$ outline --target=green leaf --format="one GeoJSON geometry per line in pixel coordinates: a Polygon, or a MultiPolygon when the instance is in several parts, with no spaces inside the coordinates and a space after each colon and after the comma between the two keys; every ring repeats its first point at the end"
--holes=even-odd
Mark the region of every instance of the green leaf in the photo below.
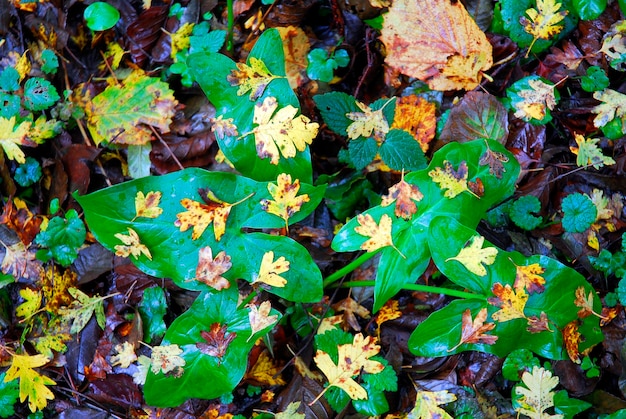
{"type": "Polygon", "coordinates": [[[163,318],[167,312],[168,306],[164,290],[159,287],[152,287],[144,290],[142,300],[138,307],[139,312],[141,316],[144,328],[144,341],[149,344],[158,339],[166,332],[166,326],[163,318]]]}
{"type": "Polygon", "coordinates": [[[609,79],[605,71],[601,67],[597,66],[591,66],[587,68],[586,75],[581,77],[581,85],[582,89],[588,92],[600,91],[606,89],[609,85],[609,79]]]}
{"type": "Polygon", "coordinates": [[[307,70],[307,76],[313,80],[319,80],[328,83],[333,79],[334,74],[334,70],[340,67],[344,67],[348,65],[350,61],[347,51],[343,49],[337,49],[330,55],[325,49],[319,48],[315,48],[308,53],[307,57],[308,61],[307,70]]]}
{"type": "Polygon", "coordinates": [[[618,286],[616,290],[618,298],[619,298],[620,304],[625,305],[626,305],[626,278],[621,278],[618,284],[618,286]]]}
{"type": "Polygon", "coordinates": [[[20,89],[20,85],[19,74],[17,70],[13,67],[7,66],[0,74],[0,89],[6,92],[14,92],[20,89]]]}
{"type": "Polygon", "coordinates": [[[129,176],[134,179],[149,176],[151,166],[150,153],[152,149],[151,142],[143,145],[129,145],[127,149],[127,157],[129,176]]]}
{"type": "Polygon", "coordinates": [[[0,91],[0,104],[3,106],[0,106],[0,116],[6,119],[10,119],[17,116],[20,110],[21,101],[20,96],[16,95],[8,94],[0,91]]]}
{"type": "Polygon", "coordinates": [[[516,349],[507,356],[502,366],[502,373],[504,378],[513,381],[520,381],[524,371],[532,371],[534,366],[540,366],[540,362],[529,349],[516,349]]]}
{"type": "MultiPolygon", "coordinates": [[[[231,393],[243,377],[247,367],[247,357],[257,338],[267,333],[276,323],[272,323],[252,336],[249,319],[249,308],[238,308],[238,292],[234,286],[214,294],[202,292],[187,311],[174,320],[166,333],[162,345],[175,344],[179,345],[183,351],[181,355],[186,362],[182,376],[178,377],[161,373],[155,375],[151,370],[148,374],[144,388],[144,394],[147,405],[161,407],[171,407],[178,406],[188,399],[193,398],[212,399],[231,393]],[[235,334],[234,338],[228,345],[222,358],[202,353],[196,345],[200,343],[206,343],[199,332],[210,331],[211,325],[216,324],[226,325],[228,334],[235,334]],[[210,380],[211,385],[197,385],[210,380]]],[[[280,317],[279,313],[273,310],[269,315],[280,317]]]]}
{"type": "Polygon", "coordinates": [[[426,168],[426,159],[422,150],[419,144],[411,134],[404,130],[392,129],[386,136],[385,140],[380,147],[378,151],[383,162],[393,170],[402,171],[412,171],[426,168]]]}
{"type": "MultiPolygon", "coordinates": [[[[579,349],[592,346],[604,339],[599,327],[599,319],[593,315],[579,320],[578,313],[579,307],[575,305],[576,288],[583,287],[585,295],[594,294],[593,310],[601,310],[601,302],[586,279],[576,271],[547,256],[536,255],[525,257],[517,252],[507,252],[500,249],[493,264],[485,266],[488,274],[479,276],[468,271],[463,265],[450,260],[462,250],[470,238],[476,235],[475,230],[467,227],[449,217],[441,216],[431,220],[428,241],[434,262],[443,275],[463,289],[475,294],[476,298],[452,301],[449,305],[433,313],[413,331],[408,343],[411,351],[418,356],[443,356],[466,350],[477,350],[504,357],[517,349],[528,349],[548,359],[568,359],[561,331],[569,322],[580,321],[579,331],[584,337],[579,349]],[[516,281],[518,267],[538,264],[542,269],[541,277],[546,281],[542,292],[527,292],[528,298],[523,309],[524,317],[500,322],[491,316],[501,308],[489,302],[494,295],[492,289],[496,283],[513,287],[516,281]],[[494,344],[474,343],[460,344],[463,312],[468,309],[475,313],[484,308],[488,309],[487,322],[495,323],[495,328],[488,333],[499,337],[494,344]],[[532,332],[529,328],[529,317],[541,318],[542,313],[547,317],[549,330],[532,332]]],[[[494,246],[486,242],[483,247],[494,246]]]]}
{"type": "Polygon", "coordinates": [[[26,109],[33,111],[39,111],[47,109],[56,103],[60,98],[56,90],[49,81],[38,77],[34,77],[27,80],[24,86],[24,105],[26,109]]]}
{"type": "Polygon", "coordinates": [[[41,69],[44,73],[49,74],[55,74],[57,70],[59,65],[57,57],[53,50],[48,49],[42,50],[41,56],[42,64],[41,69]]]}
{"type": "Polygon", "coordinates": [[[85,226],[75,210],[71,209],[67,213],[65,218],[58,216],[52,218],[45,230],[39,232],[35,238],[35,242],[41,246],[47,248],[47,250],[43,249],[37,252],[37,256],[43,260],[46,261],[52,258],[58,263],[65,267],[69,266],[78,256],[78,248],[83,244],[86,237],[86,233],[85,226]]]}
{"type": "Polygon", "coordinates": [[[597,210],[591,199],[587,195],[579,193],[574,193],[565,197],[562,202],[561,207],[563,214],[562,224],[565,231],[570,232],[579,233],[583,232],[595,222],[597,215],[597,210]]]}
{"type": "Polygon", "coordinates": [[[371,138],[358,138],[349,142],[348,147],[350,160],[357,170],[362,170],[369,164],[372,162],[378,151],[377,141],[370,137],[371,138]]]}
{"type": "Polygon", "coordinates": [[[40,165],[38,161],[31,157],[27,157],[24,164],[22,164],[16,169],[14,178],[17,183],[22,187],[26,187],[30,186],[35,183],[41,178],[42,174],[42,170],[40,165]]]}
{"type": "Polygon", "coordinates": [[[607,0],[572,0],[574,10],[582,20],[593,20],[599,17],[603,13],[606,8],[607,4],[607,0]]]}
{"type": "Polygon", "coordinates": [[[11,417],[15,414],[14,406],[19,396],[19,380],[15,379],[5,383],[6,372],[2,372],[0,375],[0,417],[5,418],[11,417]]]}
{"type": "MultiPolygon", "coordinates": [[[[375,312],[407,284],[413,283],[426,269],[430,260],[430,251],[427,245],[428,239],[428,225],[435,216],[445,214],[461,221],[464,225],[475,227],[488,209],[508,196],[512,194],[519,170],[519,166],[515,158],[500,144],[489,139],[486,143],[483,139],[462,144],[451,143],[443,147],[435,153],[428,168],[406,174],[403,180],[418,187],[424,197],[418,204],[418,211],[409,222],[394,215],[394,206],[377,206],[363,212],[370,215],[376,220],[380,220],[384,213],[392,218],[392,236],[394,244],[400,252],[388,246],[379,251],[381,255],[376,278],[374,310],[375,312]],[[444,197],[443,191],[432,180],[428,172],[442,166],[444,160],[450,161],[455,168],[464,160],[468,167],[468,179],[480,178],[483,182],[485,193],[480,199],[468,193],[462,193],[451,199],[444,197]],[[501,179],[491,174],[487,165],[479,165],[480,158],[487,149],[487,144],[491,150],[509,156],[509,160],[503,164],[505,170],[501,179]],[[400,254],[412,256],[406,259],[400,254]],[[471,211],[463,210],[470,207],[471,211]]],[[[355,232],[354,228],[359,224],[355,217],[342,227],[332,242],[332,248],[337,251],[358,251],[368,238],[355,232]]]]}
{"type": "MultiPolygon", "coordinates": [[[[214,289],[195,279],[200,249],[209,246],[213,251],[213,257],[222,250],[236,263],[222,275],[233,282],[237,279],[244,279],[250,282],[255,280],[265,253],[273,249],[276,259],[281,256],[291,263],[289,270],[281,275],[288,281],[284,287],[268,287],[267,291],[292,301],[316,302],[323,296],[321,273],[309,253],[303,246],[286,236],[276,236],[259,232],[248,233],[242,228],[247,227],[256,229],[284,227],[284,220],[262,211],[260,202],[264,199],[273,199],[268,192],[268,182],[258,182],[231,173],[213,172],[195,168],[191,168],[159,177],[145,177],[121,184],[83,196],[75,196],[85,213],[85,219],[96,239],[111,251],[122,242],[115,235],[121,233],[126,234],[129,227],[133,229],[152,255],[152,260],[142,257],[138,259],[130,258],[142,271],[154,276],[171,278],[180,287],[191,290],[210,291],[214,289]],[[203,203],[199,190],[203,188],[210,190],[219,200],[229,203],[239,203],[230,207],[224,234],[218,241],[211,225],[195,241],[191,237],[191,231],[181,231],[175,224],[178,214],[186,211],[180,201],[187,199],[203,203]],[[159,207],[164,210],[157,218],[136,217],[134,198],[139,193],[162,192],[159,207]]],[[[289,220],[290,224],[301,220],[313,211],[323,198],[325,186],[315,187],[302,182],[300,192],[308,194],[310,198],[289,220]]]]}
{"type": "Polygon", "coordinates": [[[573,398],[570,398],[566,390],[562,390],[555,392],[553,399],[555,412],[558,414],[564,415],[564,417],[570,418],[574,417],[578,414],[592,407],[592,404],[588,403],[588,402],[573,398]]]}
{"type": "Polygon", "coordinates": [[[542,222],[542,217],[541,217],[532,214],[537,213],[541,210],[541,204],[538,198],[532,195],[525,195],[514,201],[510,208],[509,215],[512,221],[519,227],[527,231],[532,230],[539,226],[542,222]]]}
{"type": "Polygon", "coordinates": [[[84,12],[84,16],[87,26],[94,31],[102,31],[110,29],[117,23],[120,18],[120,13],[116,8],[105,2],[94,2],[87,7],[84,12]]]}
{"type": "Polygon", "coordinates": [[[354,97],[342,92],[330,92],[323,94],[314,96],[313,99],[324,121],[331,130],[342,136],[347,136],[347,128],[353,121],[347,118],[346,114],[353,112],[358,112],[361,110],[356,106],[354,97]]]}

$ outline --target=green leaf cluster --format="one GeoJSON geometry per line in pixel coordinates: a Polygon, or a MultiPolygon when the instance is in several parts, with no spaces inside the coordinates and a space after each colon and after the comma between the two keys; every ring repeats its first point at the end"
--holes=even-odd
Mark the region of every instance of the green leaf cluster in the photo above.
{"type": "Polygon", "coordinates": [[[350,62],[350,57],[345,49],[337,49],[330,53],[321,48],[315,48],[310,51],[307,56],[308,61],[307,70],[307,76],[313,80],[319,80],[328,83],[333,79],[334,71],[338,68],[347,66],[350,62]]]}
{"type": "Polygon", "coordinates": [[[592,225],[596,221],[597,215],[597,209],[592,200],[587,195],[579,193],[573,193],[565,197],[560,205],[563,212],[562,224],[565,231],[576,233],[582,233],[592,225]]]}
{"type": "Polygon", "coordinates": [[[86,228],[75,209],[70,209],[65,216],[56,216],[51,219],[46,228],[41,230],[35,238],[35,242],[43,248],[37,252],[37,257],[41,260],[46,261],[53,259],[62,266],[67,267],[75,260],[78,255],[78,250],[84,243],[86,236],[86,228]]]}

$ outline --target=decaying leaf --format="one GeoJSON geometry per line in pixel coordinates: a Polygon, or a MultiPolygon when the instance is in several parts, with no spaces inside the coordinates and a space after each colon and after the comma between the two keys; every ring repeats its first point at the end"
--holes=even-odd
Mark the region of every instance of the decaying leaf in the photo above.
{"type": "Polygon", "coordinates": [[[76,288],[70,288],[68,291],[74,299],[69,307],[61,307],[58,311],[60,315],[73,322],[69,332],[75,334],[81,331],[87,324],[94,313],[98,324],[103,330],[105,326],[105,318],[103,302],[104,298],[97,295],[93,297],[89,297],[88,295],[76,288]]]}
{"type": "Polygon", "coordinates": [[[72,297],[69,291],[71,287],[76,287],[77,281],[77,274],[71,269],[69,268],[61,272],[59,269],[47,269],[45,273],[42,277],[42,290],[44,295],[45,305],[45,310],[53,314],[58,314],[58,309],[62,306],[69,306],[72,301],[72,297]]]}
{"type": "Polygon", "coordinates": [[[28,398],[28,402],[29,408],[33,413],[46,407],[49,400],[54,400],[54,393],[46,386],[56,385],[55,381],[48,377],[37,372],[34,368],[40,367],[48,363],[49,359],[40,354],[34,355],[20,355],[16,354],[12,356],[10,368],[6,372],[3,382],[9,382],[15,379],[19,378],[19,387],[20,401],[23,402],[28,398]]]}
{"type": "Polygon", "coordinates": [[[487,141],[485,141],[486,146],[486,150],[481,156],[479,161],[479,165],[489,165],[489,173],[495,176],[496,178],[501,179],[503,174],[506,170],[503,165],[503,163],[507,163],[510,159],[502,153],[491,150],[487,141]]]}
{"type": "Polygon", "coordinates": [[[278,315],[269,315],[271,311],[271,301],[265,301],[258,306],[252,304],[248,306],[250,310],[248,316],[251,328],[251,336],[247,339],[249,340],[253,335],[267,327],[275,323],[278,319],[278,315]]]}
{"type": "Polygon", "coordinates": [[[563,328],[562,333],[564,345],[571,361],[580,365],[581,361],[580,356],[579,345],[582,340],[582,336],[578,329],[580,325],[578,320],[573,320],[575,321],[570,322],[563,328]]]}
{"type": "Polygon", "coordinates": [[[37,144],[29,140],[27,137],[31,127],[31,122],[27,121],[23,121],[16,126],[16,117],[14,116],[9,119],[0,116],[0,143],[8,159],[13,160],[20,164],[25,164],[25,153],[20,149],[19,145],[33,146],[37,144]]]}
{"type": "Polygon", "coordinates": [[[224,250],[220,251],[213,259],[211,246],[199,248],[199,257],[198,264],[196,268],[196,276],[194,279],[208,285],[216,290],[220,290],[230,288],[230,281],[221,275],[232,267],[231,258],[224,250]]]}
{"type": "Polygon", "coordinates": [[[546,313],[542,311],[539,317],[535,316],[536,315],[528,316],[527,319],[528,324],[526,330],[531,333],[539,333],[545,331],[553,332],[552,331],[549,326],[549,320],[546,313]]]}
{"type": "Polygon", "coordinates": [[[216,138],[222,140],[227,136],[231,137],[235,137],[239,135],[238,132],[237,127],[234,123],[234,119],[232,118],[223,119],[223,115],[220,115],[216,118],[211,118],[210,122],[211,124],[211,130],[215,135],[216,138]]]}
{"type": "Polygon", "coordinates": [[[451,162],[444,160],[443,165],[443,170],[441,167],[437,167],[429,172],[428,174],[435,183],[437,183],[440,189],[445,190],[444,196],[451,199],[463,192],[467,191],[472,193],[468,187],[468,172],[467,163],[464,161],[461,162],[457,170],[454,169],[451,162]]]}
{"type": "Polygon", "coordinates": [[[531,89],[523,89],[518,93],[522,100],[514,103],[516,109],[514,116],[528,122],[533,119],[538,120],[542,120],[546,115],[546,109],[553,110],[556,105],[556,99],[553,85],[546,83],[539,79],[532,79],[527,81],[531,89]]]}
{"type": "Polygon", "coordinates": [[[378,329],[385,322],[399,318],[402,316],[402,311],[399,310],[399,304],[398,300],[388,300],[381,308],[376,315],[374,319],[378,326],[378,329]]]}
{"type": "Polygon", "coordinates": [[[279,275],[288,271],[290,266],[290,262],[286,260],[284,256],[280,256],[277,260],[274,261],[274,251],[269,251],[264,253],[258,275],[256,277],[252,283],[263,283],[271,286],[280,287],[284,287],[287,282],[285,278],[279,275]]]}
{"type": "Polygon", "coordinates": [[[576,161],[577,166],[582,167],[592,165],[595,169],[599,169],[605,165],[612,165],[616,163],[612,158],[604,155],[598,145],[599,139],[586,138],[582,135],[576,133],[575,136],[577,147],[570,146],[570,151],[577,156],[576,161]]]}
{"type": "Polygon", "coordinates": [[[20,240],[14,244],[5,247],[5,253],[0,266],[2,273],[12,275],[16,278],[35,279],[41,276],[43,273],[42,263],[36,257],[36,250],[34,246],[31,248],[26,246],[20,240]]]}
{"type": "Polygon", "coordinates": [[[266,97],[263,102],[255,105],[253,121],[257,126],[250,132],[246,133],[238,138],[242,138],[250,134],[254,134],[257,154],[261,158],[270,158],[270,164],[277,165],[281,155],[285,158],[294,158],[297,151],[303,152],[317,135],[319,124],[314,122],[302,114],[296,117],[298,109],[290,105],[285,106],[277,111],[278,103],[275,97],[266,97]]]}
{"type": "Polygon", "coordinates": [[[212,323],[209,331],[202,330],[200,333],[205,342],[196,343],[196,347],[204,354],[218,358],[220,363],[226,352],[231,342],[236,338],[236,333],[227,332],[227,324],[212,323]]]}
{"type": "Polygon", "coordinates": [[[436,104],[416,95],[403,96],[397,99],[393,122],[391,128],[401,129],[410,133],[420,145],[422,151],[426,152],[435,135],[437,122],[436,113],[436,104]]]}
{"type": "Polygon", "coordinates": [[[425,81],[432,90],[457,90],[462,89],[471,90],[478,86],[482,78],[482,73],[488,70],[493,64],[491,45],[484,34],[476,24],[460,1],[395,0],[385,16],[381,36],[387,52],[386,63],[404,74],[425,81]]]}
{"type": "Polygon", "coordinates": [[[162,214],[163,209],[159,207],[160,201],[162,194],[160,191],[151,191],[144,195],[143,191],[138,191],[135,198],[135,206],[136,214],[135,218],[141,217],[150,218],[156,218],[162,214]]]}
{"type": "Polygon", "coordinates": [[[338,387],[345,391],[352,400],[366,400],[368,397],[367,391],[353,379],[363,371],[372,374],[380,373],[384,368],[384,365],[377,361],[368,359],[378,354],[380,350],[380,346],[375,344],[375,339],[370,336],[365,338],[359,333],[354,336],[353,343],[344,344],[338,346],[338,361],[336,365],[328,354],[320,350],[317,350],[314,360],[316,364],[328,379],[328,388],[334,386],[338,387]]]}
{"type": "Polygon", "coordinates": [[[471,237],[469,244],[460,250],[457,256],[446,259],[446,261],[455,260],[459,262],[467,269],[476,275],[483,276],[488,274],[484,265],[490,265],[494,263],[498,252],[497,248],[493,247],[482,248],[484,241],[484,237],[479,235],[471,237]]]}
{"type": "Polygon", "coordinates": [[[117,245],[114,247],[116,256],[126,257],[133,256],[136,260],[142,254],[150,260],[152,260],[152,256],[149,250],[145,245],[141,243],[138,233],[133,229],[127,226],[128,234],[118,233],[113,236],[124,243],[121,245],[117,245]]]}
{"type": "Polygon", "coordinates": [[[278,175],[276,184],[270,182],[267,186],[269,192],[274,200],[266,199],[261,200],[261,206],[264,211],[282,218],[285,222],[285,228],[288,228],[288,221],[291,216],[300,210],[303,204],[309,201],[309,194],[297,195],[300,188],[300,181],[298,178],[292,183],[291,175],[284,173],[278,175]]]}
{"type": "Polygon", "coordinates": [[[268,84],[273,80],[277,78],[282,78],[282,76],[278,76],[271,74],[264,62],[258,58],[250,57],[249,60],[250,65],[243,63],[236,63],[237,70],[232,70],[227,77],[227,81],[233,86],[240,86],[236,95],[241,96],[249,92],[249,97],[251,101],[256,101],[263,93],[268,84]]]}
{"type": "Polygon", "coordinates": [[[152,136],[151,126],[164,133],[169,132],[169,126],[172,121],[177,103],[168,84],[155,77],[150,77],[140,70],[136,70],[120,83],[112,84],[91,100],[84,102],[87,119],[88,127],[94,141],[97,145],[104,141],[117,144],[136,145],[144,145],[150,143],[152,136]]]}
{"type": "Polygon", "coordinates": [[[420,191],[417,185],[410,184],[404,180],[404,172],[402,172],[401,181],[389,188],[388,194],[382,197],[381,206],[389,206],[391,203],[396,202],[394,213],[397,217],[401,217],[406,220],[409,220],[417,211],[417,207],[414,201],[419,201],[423,199],[423,195],[420,191]]]}
{"type": "Polygon", "coordinates": [[[546,270],[537,263],[524,266],[516,266],[516,278],[514,284],[514,288],[525,289],[530,294],[535,293],[540,293],[544,291],[545,279],[541,276],[546,270]]]}
{"type": "Polygon", "coordinates": [[[302,28],[294,26],[279,26],[277,28],[283,41],[283,50],[285,57],[285,71],[290,87],[295,90],[306,81],[306,69],[308,64],[307,55],[310,49],[310,43],[308,37],[302,28]]]}
{"type": "Polygon", "coordinates": [[[555,376],[553,377],[551,371],[545,369],[534,365],[532,372],[525,371],[522,376],[522,383],[515,386],[515,394],[520,396],[519,402],[521,406],[515,410],[519,413],[523,414],[533,419],[561,419],[564,415],[552,415],[545,413],[547,409],[554,406],[554,393],[552,390],[559,382],[559,378],[555,376]]]}
{"type": "Polygon", "coordinates": [[[577,314],[580,319],[582,319],[591,315],[594,315],[600,318],[603,318],[603,316],[594,311],[593,307],[594,299],[594,292],[590,291],[588,295],[585,294],[585,290],[583,286],[578,286],[575,292],[575,299],[574,303],[576,307],[581,307],[577,314]]]}
{"type": "Polygon", "coordinates": [[[183,373],[183,368],[186,363],[185,359],[180,356],[184,351],[176,344],[169,345],[164,345],[152,347],[151,362],[150,370],[155,374],[162,372],[165,374],[172,374],[177,377],[181,376],[183,373]]]}
{"type": "Polygon", "coordinates": [[[255,385],[260,386],[285,385],[286,383],[280,374],[281,366],[276,363],[270,356],[269,352],[267,350],[262,352],[246,374],[244,379],[248,382],[250,382],[255,385]]]}
{"type": "Polygon", "coordinates": [[[466,309],[463,313],[462,318],[462,333],[460,342],[447,352],[451,352],[457,349],[461,344],[469,344],[482,343],[491,345],[497,341],[498,336],[492,335],[486,335],[485,333],[495,328],[495,323],[485,323],[487,316],[487,309],[483,307],[472,321],[470,309],[466,309]]]}
{"type": "Polygon", "coordinates": [[[624,118],[626,115],[626,95],[611,89],[604,89],[604,91],[594,92],[593,97],[601,103],[590,110],[598,115],[594,119],[594,126],[598,128],[602,127],[611,121],[616,118],[622,119],[622,125],[624,128],[624,118]]]}
{"type": "Polygon", "coordinates": [[[367,105],[357,100],[356,104],[361,110],[361,112],[350,112],[346,113],[346,117],[353,121],[346,129],[348,138],[352,140],[361,137],[365,138],[374,137],[379,143],[383,141],[386,135],[389,131],[389,124],[383,113],[384,106],[396,98],[391,98],[379,109],[373,110],[367,105]]]}
{"type": "Polygon", "coordinates": [[[110,360],[112,366],[118,365],[123,368],[127,368],[138,359],[135,353],[135,349],[133,345],[128,342],[124,342],[123,344],[119,344],[115,346],[116,355],[113,355],[110,360]]]}
{"type": "Polygon", "coordinates": [[[357,314],[360,318],[369,319],[371,315],[370,311],[366,308],[361,305],[351,297],[348,297],[331,306],[337,313],[343,313],[343,320],[345,324],[349,325],[352,329],[360,332],[361,328],[356,317],[357,314]]]}
{"type": "Polygon", "coordinates": [[[503,322],[519,318],[525,318],[524,309],[529,296],[523,289],[513,289],[508,283],[504,286],[500,283],[495,283],[492,288],[492,292],[496,296],[488,298],[489,303],[500,308],[501,309],[491,315],[492,319],[498,322],[503,322]]]}
{"type": "Polygon", "coordinates": [[[427,391],[417,391],[416,400],[414,408],[409,412],[408,419],[452,419],[454,418],[438,405],[450,403],[456,400],[456,395],[445,390],[433,392],[427,391]]]}
{"type": "Polygon", "coordinates": [[[19,291],[20,296],[24,299],[24,302],[17,306],[15,312],[16,316],[21,317],[27,319],[34,315],[38,311],[41,306],[42,300],[42,293],[35,289],[28,288],[24,288],[19,291]]]}
{"type": "Polygon", "coordinates": [[[357,219],[359,226],[355,227],[354,231],[359,234],[370,238],[361,244],[361,249],[372,252],[384,247],[390,246],[397,250],[401,254],[402,254],[393,244],[391,232],[392,230],[392,219],[386,214],[382,215],[378,225],[370,214],[358,214],[357,219]]]}
{"type": "Polygon", "coordinates": [[[529,18],[522,17],[519,22],[524,26],[524,30],[533,36],[533,40],[528,50],[527,57],[534,44],[539,39],[547,40],[560,33],[564,26],[562,22],[568,12],[567,10],[561,10],[562,3],[557,3],[556,0],[537,0],[536,9],[532,8],[526,10],[526,14],[529,18]]]}

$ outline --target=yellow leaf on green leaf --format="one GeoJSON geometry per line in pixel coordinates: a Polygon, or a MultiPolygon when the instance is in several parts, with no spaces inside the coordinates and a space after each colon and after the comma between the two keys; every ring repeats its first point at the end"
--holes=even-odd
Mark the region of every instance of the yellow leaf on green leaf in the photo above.
{"type": "Polygon", "coordinates": [[[408,419],[452,419],[454,418],[438,405],[450,403],[456,400],[456,396],[446,390],[443,390],[434,392],[426,391],[417,391],[416,400],[414,408],[409,412],[408,419]]]}
{"type": "Polygon", "coordinates": [[[539,39],[547,40],[561,32],[564,27],[562,21],[569,12],[566,10],[561,10],[562,3],[557,3],[556,0],[537,0],[536,4],[536,8],[530,8],[525,11],[528,18],[524,17],[520,18],[520,23],[524,26],[524,30],[533,36],[533,40],[530,45],[528,51],[532,50],[533,45],[539,39]]]}
{"type": "Polygon", "coordinates": [[[554,86],[537,79],[532,79],[527,82],[531,88],[522,90],[517,94],[523,99],[514,103],[516,109],[514,116],[528,122],[533,119],[538,120],[542,120],[546,115],[546,109],[553,110],[556,105],[556,99],[554,91],[554,86]]]}
{"type": "Polygon", "coordinates": [[[250,92],[249,99],[255,101],[262,96],[268,84],[273,80],[277,78],[281,78],[284,76],[278,76],[271,74],[269,70],[263,61],[254,57],[249,57],[249,65],[244,63],[236,63],[237,69],[233,69],[227,77],[227,80],[231,86],[239,86],[237,93],[238,97],[250,92]]]}
{"type": "Polygon", "coordinates": [[[14,116],[9,119],[0,116],[0,143],[8,159],[13,160],[20,164],[25,164],[25,155],[19,146],[21,145],[34,146],[35,144],[27,138],[32,123],[28,121],[23,121],[16,125],[16,118],[14,116]]]}
{"type": "Polygon", "coordinates": [[[252,283],[263,283],[271,286],[280,287],[284,287],[287,282],[287,280],[280,275],[290,270],[290,262],[286,260],[284,256],[280,256],[277,260],[274,261],[274,251],[269,251],[264,253],[258,275],[256,277],[252,283]]]}
{"type": "Polygon", "coordinates": [[[19,378],[19,387],[20,401],[23,402],[27,399],[29,408],[33,413],[46,407],[49,400],[54,400],[54,393],[46,386],[55,385],[55,381],[48,377],[37,372],[34,368],[40,367],[49,362],[49,359],[40,354],[34,355],[19,355],[15,354],[12,358],[10,368],[8,369],[4,378],[4,382],[8,382],[13,380],[19,378]]]}
{"type": "Polygon", "coordinates": [[[160,201],[162,194],[160,191],[151,191],[144,195],[143,191],[138,191],[135,198],[135,202],[136,218],[140,217],[151,218],[156,218],[162,214],[163,209],[159,207],[160,201]]]}
{"type": "Polygon", "coordinates": [[[484,265],[490,265],[494,263],[498,252],[497,248],[493,247],[482,248],[484,241],[484,236],[472,236],[468,245],[460,250],[457,256],[446,259],[446,262],[453,260],[460,262],[467,270],[479,276],[483,276],[488,274],[484,265]]]}
{"type": "Polygon", "coordinates": [[[383,141],[386,135],[389,131],[389,124],[384,115],[383,112],[384,107],[393,100],[396,98],[391,98],[379,109],[374,111],[368,106],[357,100],[356,105],[360,108],[362,112],[352,112],[346,113],[346,117],[353,121],[346,129],[348,138],[351,139],[356,139],[360,137],[367,138],[373,136],[379,143],[383,141]]]}
{"type": "Polygon", "coordinates": [[[288,228],[288,221],[291,216],[300,210],[302,205],[310,200],[308,194],[297,195],[300,188],[300,181],[298,178],[292,183],[291,175],[284,173],[278,175],[276,184],[270,182],[267,186],[269,192],[274,200],[266,199],[261,200],[261,206],[264,211],[282,218],[285,222],[285,228],[288,228]]]}
{"type": "Polygon", "coordinates": [[[599,138],[586,138],[582,135],[576,133],[575,136],[577,147],[570,146],[570,151],[577,156],[576,161],[577,166],[581,167],[588,166],[592,166],[596,169],[599,169],[605,165],[612,165],[616,163],[612,158],[604,155],[602,151],[598,146],[599,138]]]}
{"type": "Polygon", "coordinates": [[[17,306],[16,311],[16,315],[25,319],[29,318],[36,313],[39,309],[41,305],[42,301],[42,293],[36,290],[29,288],[24,288],[19,291],[20,296],[24,299],[24,302],[17,306]]]}
{"type": "Polygon", "coordinates": [[[114,248],[116,255],[122,257],[129,257],[131,254],[136,260],[142,254],[150,260],[152,260],[152,256],[149,250],[145,245],[141,243],[138,233],[133,229],[127,226],[128,234],[118,233],[113,236],[123,242],[122,246],[117,244],[114,248]]]}
{"type": "Polygon", "coordinates": [[[503,285],[500,283],[495,283],[492,288],[492,293],[496,296],[488,298],[489,303],[500,308],[501,309],[492,314],[492,319],[499,322],[503,322],[519,318],[525,318],[524,309],[529,296],[524,289],[513,289],[509,284],[503,285]]]}

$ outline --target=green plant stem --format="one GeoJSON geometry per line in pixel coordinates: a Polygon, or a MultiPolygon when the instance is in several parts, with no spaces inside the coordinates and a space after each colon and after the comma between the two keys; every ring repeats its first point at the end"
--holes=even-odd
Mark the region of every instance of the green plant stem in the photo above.
{"type": "Polygon", "coordinates": [[[325,288],[350,273],[377,254],[379,252],[368,252],[363,254],[350,263],[327,277],[323,281],[323,287],[325,288]]]}
{"type": "MultiPolygon", "coordinates": [[[[463,299],[480,299],[484,300],[488,297],[478,294],[445,288],[418,284],[406,284],[401,288],[408,290],[438,294],[442,294],[463,299]]],[[[374,286],[376,282],[372,280],[370,281],[352,281],[344,282],[340,287],[357,287],[374,286]]]]}
{"type": "Polygon", "coordinates": [[[233,0],[227,0],[227,30],[228,34],[227,37],[227,51],[232,52],[234,48],[233,41],[234,19],[233,0]]]}
{"type": "Polygon", "coordinates": [[[258,295],[258,291],[254,290],[239,304],[238,309],[240,309],[244,307],[258,295]]]}

